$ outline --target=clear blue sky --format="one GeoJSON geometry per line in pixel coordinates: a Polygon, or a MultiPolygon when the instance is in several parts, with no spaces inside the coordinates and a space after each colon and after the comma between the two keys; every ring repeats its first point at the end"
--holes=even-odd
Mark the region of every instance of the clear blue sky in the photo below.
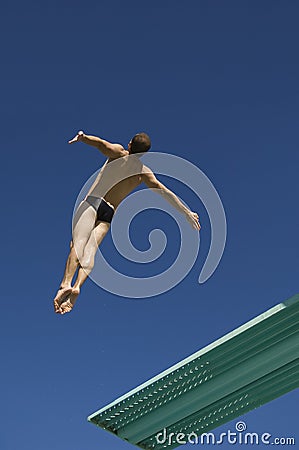
{"type": "MultiPolygon", "coordinates": [[[[165,1],[107,0],[24,2],[18,1],[3,4],[1,11],[1,178],[2,190],[1,239],[2,269],[0,334],[2,347],[0,448],[4,450],[57,450],[130,449],[130,445],[86,422],[87,415],[164,369],[274,305],[298,292],[298,163],[298,116],[299,96],[298,27],[299,5],[294,1],[263,0],[165,1]],[[52,299],[60,282],[70,239],[71,217],[76,197],[85,181],[105,160],[95,149],[81,145],[68,146],[67,141],[78,129],[126,144],[134,133],[144,129],[152,136],[153,151],[169,152],[189,159],[207,174],[219,192],[227,215],[228,237],[225,253],[218,269],[207,283],[198,286],[196,279],[205,259],[210,240],[209,221],[204,207],[190,191],[170,180],[168,185],[199,211],[202,223],[200,256],[189,276],[178,286],[166,294],[145,300],[130,300],[111,295],[88,280],[75,310],[68,316],[58,317],[53,312],[52,299]]],[[[277,436],[296,436],[298,441],[298,390],[244,416],[251,431],[267,431],[277,436]]],[[[135,245],[146,248],[149,222],[155,228],[156,218],[147,213],[146,230],[141,215],[135,245]]],[[[120,258],[108,237],[104,247],[114,265],[120,265],[120,258]]],[[[167,218],[160,217],[162,228],[167,225],[167,218]]]]}

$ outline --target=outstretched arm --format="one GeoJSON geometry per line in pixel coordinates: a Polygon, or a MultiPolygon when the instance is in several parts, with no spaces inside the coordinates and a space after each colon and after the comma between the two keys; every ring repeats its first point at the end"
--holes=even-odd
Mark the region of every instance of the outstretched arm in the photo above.
{"type": "Polygon", "coordinates": [[[116,158],[124,156],[128,153],[120,144],[114,144],[107,141],[98,137],[90,135],[86,135],[83,131],[79,131],[75,137],[68,142],[70,144],[77,142],[82,142],[97,148],[108,158],[116,158]]]}
{"type": "Polygon", "coordinates": [[[175,194],[164,185],[160,182],[157,179],[153,173],[150,169],[146,168],[146,172],[141,175],[143,182],[150,188],[156,190],[161,195],[173,206],[179,211],[186,216],[186,218],[194,229],[200,230],[201,227],[199,223],[199,218],[197,213],[193,212],[186,207],[178,198],[175,194]]]}

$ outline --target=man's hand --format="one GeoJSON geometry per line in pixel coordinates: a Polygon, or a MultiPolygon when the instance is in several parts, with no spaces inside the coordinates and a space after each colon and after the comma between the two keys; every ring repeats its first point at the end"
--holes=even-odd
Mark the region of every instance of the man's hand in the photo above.
{"type": "Polygon", "coordinates": [[[201,228],[199,221],[199,217],[197,213],[190,211],[186,214],[186,217],[188,221],[194,229],[197,229],[199,231],[201,228]]]}
{"type": "Polygon", "coordinates": [[[83,131],[79,131],[74,138],[67,142],[70,144],[72,144],[76,142],[81,141],[84,135],[83,131]]]}

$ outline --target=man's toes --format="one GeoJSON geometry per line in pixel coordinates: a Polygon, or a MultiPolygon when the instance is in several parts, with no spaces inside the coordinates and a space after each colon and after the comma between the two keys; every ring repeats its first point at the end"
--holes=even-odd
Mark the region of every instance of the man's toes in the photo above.
{"type": "Polygon", "coordinates": [[[59,305],[55,312],[58,314],[61,314],[62,311],[60,305],[59,305]]]}
{"type": "Polygon", "coordinates": [[[61,314],[64,314],[70,312],[72,310],[73,306],[68,299],[67,301],[61,304],[60,308],[61,314]]]}

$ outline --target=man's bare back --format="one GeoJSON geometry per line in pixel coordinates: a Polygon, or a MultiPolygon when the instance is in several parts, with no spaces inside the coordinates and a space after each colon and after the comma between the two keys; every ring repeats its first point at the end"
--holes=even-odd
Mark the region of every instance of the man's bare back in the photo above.
{"type": "Polygon", "coordinates": [[[136,156],[134,159],[126,150],[126,154],[117,158],[109,158],[102,168],[95,182],[88,192],[88,195],[93,195],[97,197],[102,197],[116,209],[123,200],[138,186],[142,183],[142,172],[145,170],[143,165],[136,156]],[[134,172],[134,176],[130,174],[134,172]]]}

